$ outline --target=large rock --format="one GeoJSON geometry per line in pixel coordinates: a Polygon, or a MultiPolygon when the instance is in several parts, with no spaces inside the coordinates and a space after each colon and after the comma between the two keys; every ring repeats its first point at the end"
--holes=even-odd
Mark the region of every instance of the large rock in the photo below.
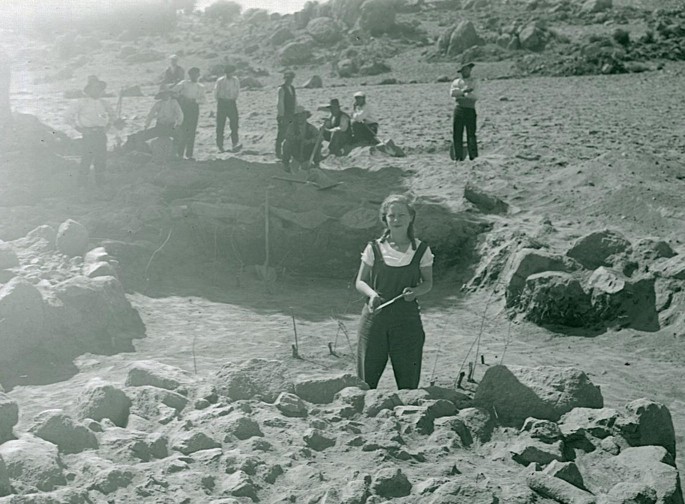
{"type": "Polygon", "coordinates": [[[680,254],[660,262],[654,265],[654,271],[661,277],[679,280],[685,280],[685,254],[680,254]]]}
{"type": "Polygon", "coordinates": [[[0,363],[7,363],[14,362],[22,355],[43,343],[45,338],[45,308],[42,295],[31,283],[19,277],[15,277],[0,287],[0,320],[2,320],[2,327],[0,331],[0,346],[2,350],[0,354],[0,363]]]}
{"type": "Polygon", "coordinates": [[[453,56],[460,54],[472,46],[482,44],[482,40],[478,35],[472,21],[464,20],[459,23],[454,29],[450,36],[446,55],[453,56]]]}
{"type": "Polygon", "coordinates": [[[582,6],[581,11],[584,13],[595,13],[604,11],[612,8],[613,4],[612,0],[587,0],[582,6]]]}
{"type": "Polygon", "coordinates": [[[379,469],[374,475],[371,485],[371,491],[375,494],[382,498],[404,497],[410,494],[412,488],[412,484],[404,473],[399,468],[389,467],[379,469]]]}
{"type": "Polygon", "coordinates": [[[601,321],[605,324],[620,327],[630,327],[638,330],[649,331],[655,331],[659,329],[659,321],[656,306],[655,279],[650,275],[642,275],[629,278],[617,271],[603,267],[599,267],[593,272],[588,281],[588,288],[590,292],[592,308],[595,319],[601,321]]]}
{"type": "Polygon", "coordinates": [[[359,26],[373,35],[377,35],[391,31],[395,25],[397,4],[396,0],[366,0],[361,6],[361,10],[359,20],[359,26]]]}
{"type": "Polygon", "coordinates": [[[201,431],[185,431],[180,433],[174,438],[172,439],[171,446],[172,449],[180,452],[185,455],[189,455],[199,451],[212,449],[221,447],[221,444],[207,434],[201,431]]]}
{"type": "Polygon", "coordinates": [[[676,451],[676,445],[675,432],[670,412],[667,407],[662,404],[643,398],[632,401],[626,405],[626,409],[630,415],[634,417],[634,423],[637,428],[627,440],[633,444],[638,446],[655,445],[664,447],[675,459],[676,451]]]}
{"type": "Polygon", "coordinates": [[[564,446],[563,442],[559,440],[552,443],[546,443],[526,435],[520,437],[508,448],[513,460],[520,464],[527,466],[532,463],[536,464],[539,466],[544,466],[554,461],[564,462],[564,446]]]}
{"type": "Polygon", "coordinates": [[[367,392],[364,403],[364,409],[363,411],[366,416],[373,417],[379,414],[382,410],[389,409],[391,410],[402,404],[400,399],[397,394],[393,392],[389,392],[377,389],[374,389],[367,392]]]}
{"type": "Polygon", "coordinates": [[[356,23],[360,15],[362,4],[367,0],[331,0],[329,3],[331,10],[335,18],[341,21],[348,26],[351,27],[356,23]]]}
{"type": "MultiPolygon", "coordinates": [[[[457,417],[466,427],[471,435],[472,439],[476,439],[483,443],[490,440],[495,427],[495,422],[488,410],[476,407],[464,408],[458,412],[457,417]]],[[[457,432],[463,440],[461,433],[457,432]]]]}
{"type": "Polygon", "coordinates": [[[59,226],[56,239],[56,249],[69,256],[80,256],[85,254],[88,249],[88,244],[90,239],[88,231],[83,225],[69,218],[59,226]]]}
{"type": "Polygon", "coordinates": [[[574,439],[583,438],[586,432],[594,437],[602,439],[611,435],[615,424],[619,417],[618,411],[611,408],[591,408],[577,407],[562,416],[558,424],[563,436],[568,439],[574,439]]]}
{"type": "Polygon", "coordinates": [[[62,471],[62,466],[59,456],[57,446],[51,443],[30,435],[25,435],[18,439],[6,442],[0,446],[0,457],[4,460],[10,480],[16,485],[19,484],[27,490],[33,489],[44,492],[52,491],[55,487],[66,484],[66,480],[62,471]]]}
{"type": "Polygon", "coordinates": [[[577,466],[574,462],[561,462],[554,459],[543,471],[543,473],[563,480],[579,488],[584,489],[584,484],[582,476],[577,466]]]}
{"type": "Polygon", "coordinates": [[[553,477],[543,473],[535,472],[527,476],[526,481],[529,487],[536,492],[546,498],[551,499],[557,502],[577,504],[595,504],[595,497],[590,493],[580,489],[573,485],[559,478],[553,477]]]}
{"type": "Polygon", "coordinates": [[[464,198],[476,206],[481,211],[485,213],[505,214],[508,210],[508,204],[496,196],[491,194],[481,189],[470,182],[467,182],[464,189],[464,198]]]}
{"type": "Polygon", "coordinates": [[[186,407],[188,403],[188,398],[182,394],[169,390],[147,385],[142,385],[127,389],[126,392],[132,401],[131,412],[145,419],[156,421],[162,423],[167,423],[177,417],[186,407]]]}
{"type": "Polygon", "coordinates": [[[525,286],[518,300],[518,310],[524,313],[525,319],[542,326],[552,326],[557,325],[571,327],[584,327],[591,326],[597,322],[591,303],[591,297],[583,288],[579,280],[567,272],[547,271],[531,275],[526,279],[525,286]]]}
{"type": "Polygon", "coordinates": [[[98,441],[94,434],[84,425],[77,422],[62,410],[57,409],[43,411],[34,417],[33,424],[28,430],[34,435],[58,446],[59,451],[63,453],[78,453],[87,449],[96,449],[98,446],[98,441]]]}
{"type": "Polygon", "coordinates": [[[294,39],[294,34],[289,29],[285,28],[280,28],[273,33],[269,39],[270,44],[274,46],[279,47],[288,41],[294,39]]]}
{"type": "Polygon", "coordinates": [[[317,42],[323,44],[333,44],[342,38],[342,32],[340,26],[331,17],[318,17],[309,21],[306,28],[307,33],[317,42]]]}
{"type": "Polygon", "coordinates": [[[13,428],[18,422],[18,404],[9,396],[3,392],[0,391],[0,444],[10,439],[13,439],[13,428]]]}
{"type": "Polygon", "coordinates": [[[618,257],[631,251],[631,244],[623,235],[615,231],[607,229],[591,233],[577,240],[574,244],[567,252],[567,256],[575,259],[586,268],[593,270],[601,266],[612,266],[618,257]]]}
{"type": "Polygon", "coordinates": [[[346,373],[337,375],[307,376],[299,378],[295,381],[295,394],[306,401],[317,404],[327,404],[333,402],[336,394],[347,387],[356,387],[363,390],[369,390],[369,386],[355,375],[346,373]]]}
{"type": "Polygon", "coordinates": [[[312,51],[312,43],[308,41],[296,41],[286,44],[279,52],[279,60],[282,65],[297,65],[307,63],[311,60],[313,54],[312,51]]]}
{"type": "Polygon", "coordinates": [[[308,413],[308,408],[301,399],[297,395],[285,392],[284,392],[279,395],[274,403],[276,407],[284,416],[291,417],[306,417],[308,413]]]}
{"type": "Polygon", "coordinates": [[[120,282],[112,276],[91,278],[77,276],[55,285],[53,294],[56,301],[48,312],[48,320],[53,328],[78,340],[86,345],[88,350],[106,352],[113,350],[132,349],[131,339],[145,336],[145,327],[139,314],[131,305],[120,282]]]}
{"type": "MultiPolygon", "coordinates": [[[[141,361],[136,361],[130,366],[125,384],[127,386],[151,386],[176,391],[189,385],[193,380],[191,375],[187,372],[179,368],[151,360],[143,360],[141,361]]],[[[183,389],[180,393],[186,393],[187,391],[183,389]]]]}
{"type": "Polygon", "coordinates": [[[90,381],[80,395],[78,399],[77,410],[78,417],[82,419],[89,418],[99,421],[105,418],[109,419],[116,425],[123,428],[127,425],[131,404],[131,400],[123,391],[112,384],[97,378],[90,381]]]}
{"type": "Polygon", "coordinates": [[[577,407],[603,408],[603,398],[599,389],[589,379],[585,373],[575,368],[541,367],[523,367],[496,365],[487,370],[476,391],[474,398],[474,403],[489,410],[495,410],[499,421],[502,425],[521,427],[526,419],[531,416],[536,418],[557,421],[564,414],[577,407]]]}
{"type": "Polygon", "coordinates": [[[302,87],[309,89],[318,89],[323,87],[323,83],[322,78],[318,75],[314,75],[308,79],[302,87]]]}
{"type": "Polygon", "coordinates": [[[544,50],[546,43],[546,36],[543,30],[538,27],[534,22],[526,26],[519,32],[518,37],[522,48],[532,51],[538,52],[544,50]]]}
{"type": "Polygon", "coordinates": [[[466,482],[451,481],[441,485],[430,497],[426,496],[426,502],[429,504],[497,504],[500,502],[491,490],[480,485],[466,482]]]}
{"type": "Polygon", "coordinates": [[[282,361],[262,359],[252,359],[240,364],[231,363],[224,366],[217,372],[215,383],[219,394],[236,400],[254,399],[256,395],[268,402],[273,403],[281,392],[293,393],[295,388],[286,365],[282,361]]]}

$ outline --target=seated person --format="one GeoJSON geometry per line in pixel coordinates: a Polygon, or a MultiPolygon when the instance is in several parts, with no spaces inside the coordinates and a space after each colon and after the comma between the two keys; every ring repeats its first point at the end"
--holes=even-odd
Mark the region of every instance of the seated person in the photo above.
{"type": "Polygon", "coordinates": [[[154,138],[165,137],[171,137],[176,144],[181,133],[179,128],[183,121],[184,116],[179,104],[174,97],[174,92],[166,87],[163,86],[155,97],[156,101],[146,119],[144,131],[139,132],[129,136],[127,140],[126,144],[135,148],[142,147],[146,141],[154,138]],[[154,127],[148,128],[153,119],[157,120],[154,127]]]}
{"type": "Polygon", "coordinates": [[[336,156],[344,155],[352,142],[352,133],[350,116],[341,110],[339,100],[334,98],[330,100],[329,104],[319,108],[330,110],[330,116],[326,120],[322,128],[323,139],[329,142],[328,148],[330,153],[336,156]]]}
{"type": "MultiPolygon", "coordinates": [[[[294,121],[287,127],[285,135],[285,139],[282,145],[282,162],[286,171],[290,173],[290,163],[292,158],[300,164],[308,164],[314,150],[320,151],[319,134],[318,129],[306,120],[311,116],[311,113],[298,104],[294,110],[294,121]]],[[[319,151],[314,156],[314,163],[318,165],[319,151]]]]}
{"type": "Polygon", "coordinates": [[[355,92],[354,97],[355,101],[352,114],[352,129],[353,139],[355,143],[366,145],[377,145],[379,141],[376,136],[378,131],[378,123],[374,117],[370,107],[366,102],[366,97],[364,92],[355,92]]]}

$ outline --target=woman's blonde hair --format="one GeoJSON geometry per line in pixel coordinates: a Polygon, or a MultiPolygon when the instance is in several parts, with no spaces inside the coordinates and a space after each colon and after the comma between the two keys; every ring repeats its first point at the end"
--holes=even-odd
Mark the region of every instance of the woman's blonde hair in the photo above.
{"type": "Polygon", "coordinates": [[[391,194],[382,202],[379,213],[380,219],[386,228],[380,238],[381,243],[386,241],[390,234],[390,230],[387,223],[387,214],[391,205],[394,204],[401,204],[407,207],[411,219],[407,230],[407,234],[413,250],[416,250],[416,242],[414,232],[414,222],[416,215],[416,211],[412,199],[405,195],[395,194],[391,194]]]}

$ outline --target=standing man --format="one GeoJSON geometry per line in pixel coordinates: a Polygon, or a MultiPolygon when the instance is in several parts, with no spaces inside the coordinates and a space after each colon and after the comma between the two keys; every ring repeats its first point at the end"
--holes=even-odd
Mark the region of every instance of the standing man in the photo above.
{"type": "Polygon", "coordinates": [[[354,105],[352,115],[352,131],[354,142],[366,145],[375,145],[379,143],[376,136],[378,131],[378,123],[374,116],[370,106],[366,102],[366,96],[364,92],[359,91],[354,94],[354,105]]]}
{"type": "Polygon", "coordinates": [[[226,65],[225,70],[225,75],[219,78],[216,82],[214,93],[217,103],[217,107],[216,142],[220,152],[225,152],[224,147],[224,132],[226,120],[228,118],[231,131],[232,151],[237,152],[242,147],[239,141],[239,117],[237,103],[240,87],[239,79],[234,74],[236,68],[232,65],[226,65]]]}
{"type": "Polygon", "coordinates": [[[450,94],[456,101],[456,106],[454,110],[453,123],[453,142],[454,160],[461,161],[465,159],[463,144],[463,134],[465,128],[466,130],[468,155],[471,161],[478,157],[478,151],[476,135],[476,128],[477,116],[475,107],[477,99],[476,90],[476,80],[470,76],[475,63],[467,63],[458,70],[462,77],[454,80],[451,85],[450,94]]]}
{"type": "Polygon", "coordinates": [[[289,70],[284,73],[284,83],[278,89],[277,116],[277,134],[275,150],[276,157],[282,159],[282,146],[288,126],[293,122],[295,108],[297,104],[295,88],[292,83],[295,76],[294,72],[289,70]]]}
{"type": "Polygon", "coordinates": [[[166,85],[172,86],[178,83],[184,79],[185,73],[184,69],[178,65],[178,56],[174,54],[169,57],[170,64],[165,71],[161,84],[166,85]]]}
{"type": "Polygon", "coordinates": [[[338,156],[345,154],[346,147],[350,145],[352,141],[352,133],[350,116],[341,110],[338,98],[330,99],[329,105],[324,108],[330,109],[330,116],[325,122],[322,128],[322,132],[323,138],[329,142],[329,153],[338,156]]]}
{"type": "Polygon", "coordinates": [[[178,154],[181,159],[185,157],[190,160],[193,160],[194,146],[199,116],[199,105],[206,103],[205,87],[198,82],[201,70],[197,67],[193,67],[188,72],[189,79],[184,80],[175,86],[174,90],[177,94],[179,104],[183,113],[183,121],[180,128],[180,133],[178,145],[178,154]]]}
{"type": "Polygon", "coordinates": [[[96,185],[100,187],[104,184],[104,172],[106,168],[107,146],[107,138],[106,131],[108,126],[114,122],[115,117],[113,109],[102,97],[107,85],[104,81],[99,80],[95,75],[88,77],[88,82],[83,91],[85,96],[77,101],[67,113],[66,122],[82,134],[82,155],[79,174],[77,182],[79,187],[87,188],[91,164],[93,165],[96,185]]]}

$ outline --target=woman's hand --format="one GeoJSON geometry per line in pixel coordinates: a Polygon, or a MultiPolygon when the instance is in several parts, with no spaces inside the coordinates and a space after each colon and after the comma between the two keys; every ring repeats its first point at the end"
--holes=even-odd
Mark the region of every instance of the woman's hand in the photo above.
{"type": "Polygon", "coordinates": [[[412,288],[406,287],[403,291],[403,296],[404,300],[410,302],[415,300],[416,299],[416,295],[412,288]]]}
{"type": "Polygon", "coordinates": [[[370,311],[373,312],[377,307],[381,305],[383,301],[381,297],[377,293],[373,292],[375,293],[369,298],[368,305],[370,311]]]}

